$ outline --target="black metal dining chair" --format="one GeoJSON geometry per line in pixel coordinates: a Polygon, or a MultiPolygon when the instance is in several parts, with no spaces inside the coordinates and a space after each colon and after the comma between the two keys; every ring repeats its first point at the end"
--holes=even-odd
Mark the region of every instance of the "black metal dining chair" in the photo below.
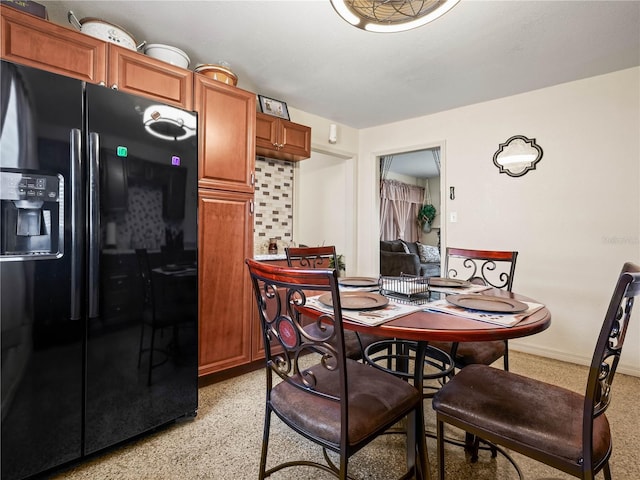
{"type": "Polygon", "coordinates": [[[197,313],[195,300],[188,302],[185,307],[177,301],[171,302],[168,307],[163,300],[164,292],[160,291],[154,281],[148,253],[146,249],[135,249],[138,266],[138,270],[142,288],[143,296],[142,314],[138,358],[138,369],[141,365],[144,352],[148,354],[147,384],[151,386],[153,370],[164,364],[178,352],[178,328],[182,325],[192,324],[197,321],[197,313]],[[157,335],[162,335],[166,330],[169,338],[162,345],[158,345],[157,335]],[[145,347],[145,329],[150,329],[150,336],[147,347],[145,347]]]}
{"type": "Polygon", "coordinates": [[[265,345],[266,367],[266,407],[260,465],[259,478],[263,479],[283,469],[297,466],[314,467],[328,472],[341,479],[351,478],[348,474],[350,457],[363,448],[393,425],[407,417],[407,427],[416,441],[415,448],[407,450],[408,471],[402,478],[428,476],[427,467],[421,394],[407,382],[357,361],[346,358],[340,299],[336,271],[332,269],[308,269],[276,266],[246,259],[253,286],[265,345]],[[293,431],[322,448],[325,463],[308,459],[286,461],[267,468],[272,412],[293,431]],[[322,293],[331,295],[332,313],[322,313],[317,319],[318,328],[311,335],[303,325],[304,311],[311,297],[322,293]],[[327,452],[336,452],[339,456],[339,466],[332,461],[327,452]]]}
{"type": "Polygon", "coordinates": [[[444,424],[450,424],[496,444],[504,446],[514,451],[581,479],[592,480],[601,469],[606,480],[611,480],[609,461],[612,451],[612,435],[605,412],[611,401],[613,382],[631,315],[634,300],[640,293],[640,266],[626,262],[619,276],[595,346],[584,395],[550,384],[485,365],[471,365],[463,369],[434,396],[432,405],[437,415],[437,436],[440,480],[444,480],[445,473],[444,452],[444,424]]]}
{"type": "MultiPolygon", "coordinates": [[[[444,271],[447,277],[468,281],[473,284],[478,284],[511,291],[512,289],[518,251],[499,251],[477,250],[447,247],[444,265],[444,271]]],[[[458,369],[473,364],[480,364],[491,365],[502,357],[505,370],[509,370],[508,343],[505,339],[496,341],[476,342],[435,342],[434,346],[450,354],[458,369]]]]}
{"type": "MultiPolygon", "coordinates": [[[[338,259],[335,246],[308,247],[289,247],[285,248],[288,266],[292,267],[315,268],[333,268],[337,269],[338,263],[338,259]]],[[[369,345],[382,339],[382,337],[375,335],[346,330],[344,334],[346,354],[348,358],[358,360],[363,358],[363,352],[369,345]]],[[[306,328],[316,328],[315,323],[306,328]]]]}
{"type": "MultiPolygon", "coordinates": [[[[479,250],[447,247],[444,265],[444,271],[447,277],[467,281],[473,284],[483,285],[508,291],[512,290],[518,251],[503,251],[479,250]]],[[[475,364],[491,365],[502,357],[504,369],[509,371],[508,340],[495,340],[479,342],[433,342],[432,346],[449,354],[453,360],[456,368],[460,369],[475,364]]],[[[472,463],[477,461],[480,447],[480,439],[467,432],[465,443],[465,448],[470,454],[470,459],[472,463]]],[[[498,454],[494,445],[489,445],[493,458],[498,454]]]]}
{"type": "Polygon", "coordinates": [[[306,268],[337,268],[338,262],[335,246],[321,246],[319,247],[289,247],[285,248],[285,252],[287,259],[287,265],[306,268]]]}

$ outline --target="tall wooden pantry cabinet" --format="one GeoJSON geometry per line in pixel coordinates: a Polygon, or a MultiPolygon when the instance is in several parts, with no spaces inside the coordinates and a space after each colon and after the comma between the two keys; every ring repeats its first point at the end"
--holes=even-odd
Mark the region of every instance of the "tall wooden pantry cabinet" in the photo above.
{"type": "Polygon", "coordinates": [[[199,115],[200,128],[199,143],[199,293],[200,297],[199,356],[199,375],[205,375],[252,362],[252,357],[252,293],[249,275],[244,262],[245,258],[253,256],[253,221],[256,102],[254,94],[195,73],[194,103],[199,115]]]}

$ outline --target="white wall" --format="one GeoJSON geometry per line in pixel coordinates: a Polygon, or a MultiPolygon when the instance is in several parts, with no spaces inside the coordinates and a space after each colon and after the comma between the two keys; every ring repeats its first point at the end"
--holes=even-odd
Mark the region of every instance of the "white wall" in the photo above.
{"type": "MultiPolygon", "coordinates": [[[[379,270],[378,229],[377,155],[405,150],[410,145],[442,144],[443,212],[457,212],[458,223],[447,223],[443,246],[520,251],[513,290],[545,303],[552,313],[552,326],[544,333],[510,342],[512,348],[580,363],[588,363],[618,272],[625,261],[640,262],[640,67],[617,72],[414,119],[360,131],[357,165],[357,271],[359,275],[374,275],[379,270]],[[545,153],[536,169],[518,179],[500,173],[491,160],[499,144],[516,134],[535,138],[545,153]],[[455,200],[448,200],[449,186],[455,186],[455,200]]],[[[636,309],[619,371],[640,375],[640,309],[636,309]]]]}
{"type": "Polygon", "coordinates": [[[349,173],[351,161],[320,153],[313,153],[311,158],[294,164],[294,239],[296,243],[311,246],[334,245],[337,253],[343,255],[348,272],[353,271],[355,254],[352,241],[354,220],[352,216],[354,211],[353,178],[349,173]]]}
{"type": "Polygon", "coordinates": [[[294,242],[315,245],[324,241],[325,245],[335,244],[338,253],[343,255],[346,266],[346,275],[357,275],[356,256],[357,247],[356,238],[356,164],[359,136],[358,130],[337,123],[337,142],[333,144],[328,143],[329,127],[334,121],[289,107],[291,121],[309,126],[312,130],[311,146],[312,150],[311,158],[294,164],[294,242]]]}

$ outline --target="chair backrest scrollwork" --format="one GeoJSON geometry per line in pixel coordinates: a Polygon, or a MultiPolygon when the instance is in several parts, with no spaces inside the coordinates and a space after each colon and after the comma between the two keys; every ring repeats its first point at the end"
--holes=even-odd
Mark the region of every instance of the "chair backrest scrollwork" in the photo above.
{"type": "Polygon", "coordinates": [[[324,246],[320,247],[289,247],[284,249],[287,256],[287,262],[289,266],[309,268],[322,268],[326,269],[333,268],[337,268],[338,262],[335,246],[324,246]]]}
{"type": "Polygon", "coordinates": [[[447,247],[446,252],[444,271],[449,278],[455,278],[510,291],[512,289],[518,251],[498,251],[476,250],[447,247]]]}
{"type": "Polygon", "coordinates": [[[602,325],[591,362],[585,395],[583,421],[583,434],[584,456],[583,461],[585,470],[589,471],[594,468],[592,455],[593,449],[594,422],[606,411],[611,401],[612,385],[621,353],[635,298],[640,294],[640,266],[627,262],[623,267],[615,288],[602,325]]]}
{"type": "Polygon", "coordinates": [[[611,388],[621,353],[634,302],[636,296],[640,295],[640,267],[627,262],[621,272],[601,329],[592,360],[585,398],[585,412],[591,411],[591,415],[585,417],[585,422],[590,422],[590,416],[595,417],[601,415],[607,408],[611,399],[611,388]]]}
{"type": "Polygon", "coordinates": [[[281,267],[246,259],[258,307],[263,335],[268,372],[267,379],[267,391],[273,387],[272,373],[283,380],[313,395],[318,395],[337,401],[346,397],[346,383],[344,343],[344,337],[337,279],[335,270],[323,269],[281,267]],[[305,354],[315,354],[320,356],[320,364],[326,369],[335,373],[335,378],[342,388],[325,388],[318,384],[315,375],[303,365],[302,359],[308,360],[305,354]],[[303,328],[310,321],[310,317],[304,315],[310,297],[326,293],[331,295],[333,307],[332,312],[323,314],[318,318],[314,318],[317,327],[312,330],[303,328]],[[328,394],[327,391],[339,391],[340,395],[328,394]]]}

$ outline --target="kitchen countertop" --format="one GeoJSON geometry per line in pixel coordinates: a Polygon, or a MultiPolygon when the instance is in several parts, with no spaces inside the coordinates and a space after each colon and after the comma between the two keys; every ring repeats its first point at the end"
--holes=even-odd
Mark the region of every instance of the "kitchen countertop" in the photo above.
{"type": "Polygon", "coordinates": [[[286,254],[282,253],[283,254],[258,254],[254,255],[254,260],[261,261],[285,260],[287,259],[286,254]]]}

